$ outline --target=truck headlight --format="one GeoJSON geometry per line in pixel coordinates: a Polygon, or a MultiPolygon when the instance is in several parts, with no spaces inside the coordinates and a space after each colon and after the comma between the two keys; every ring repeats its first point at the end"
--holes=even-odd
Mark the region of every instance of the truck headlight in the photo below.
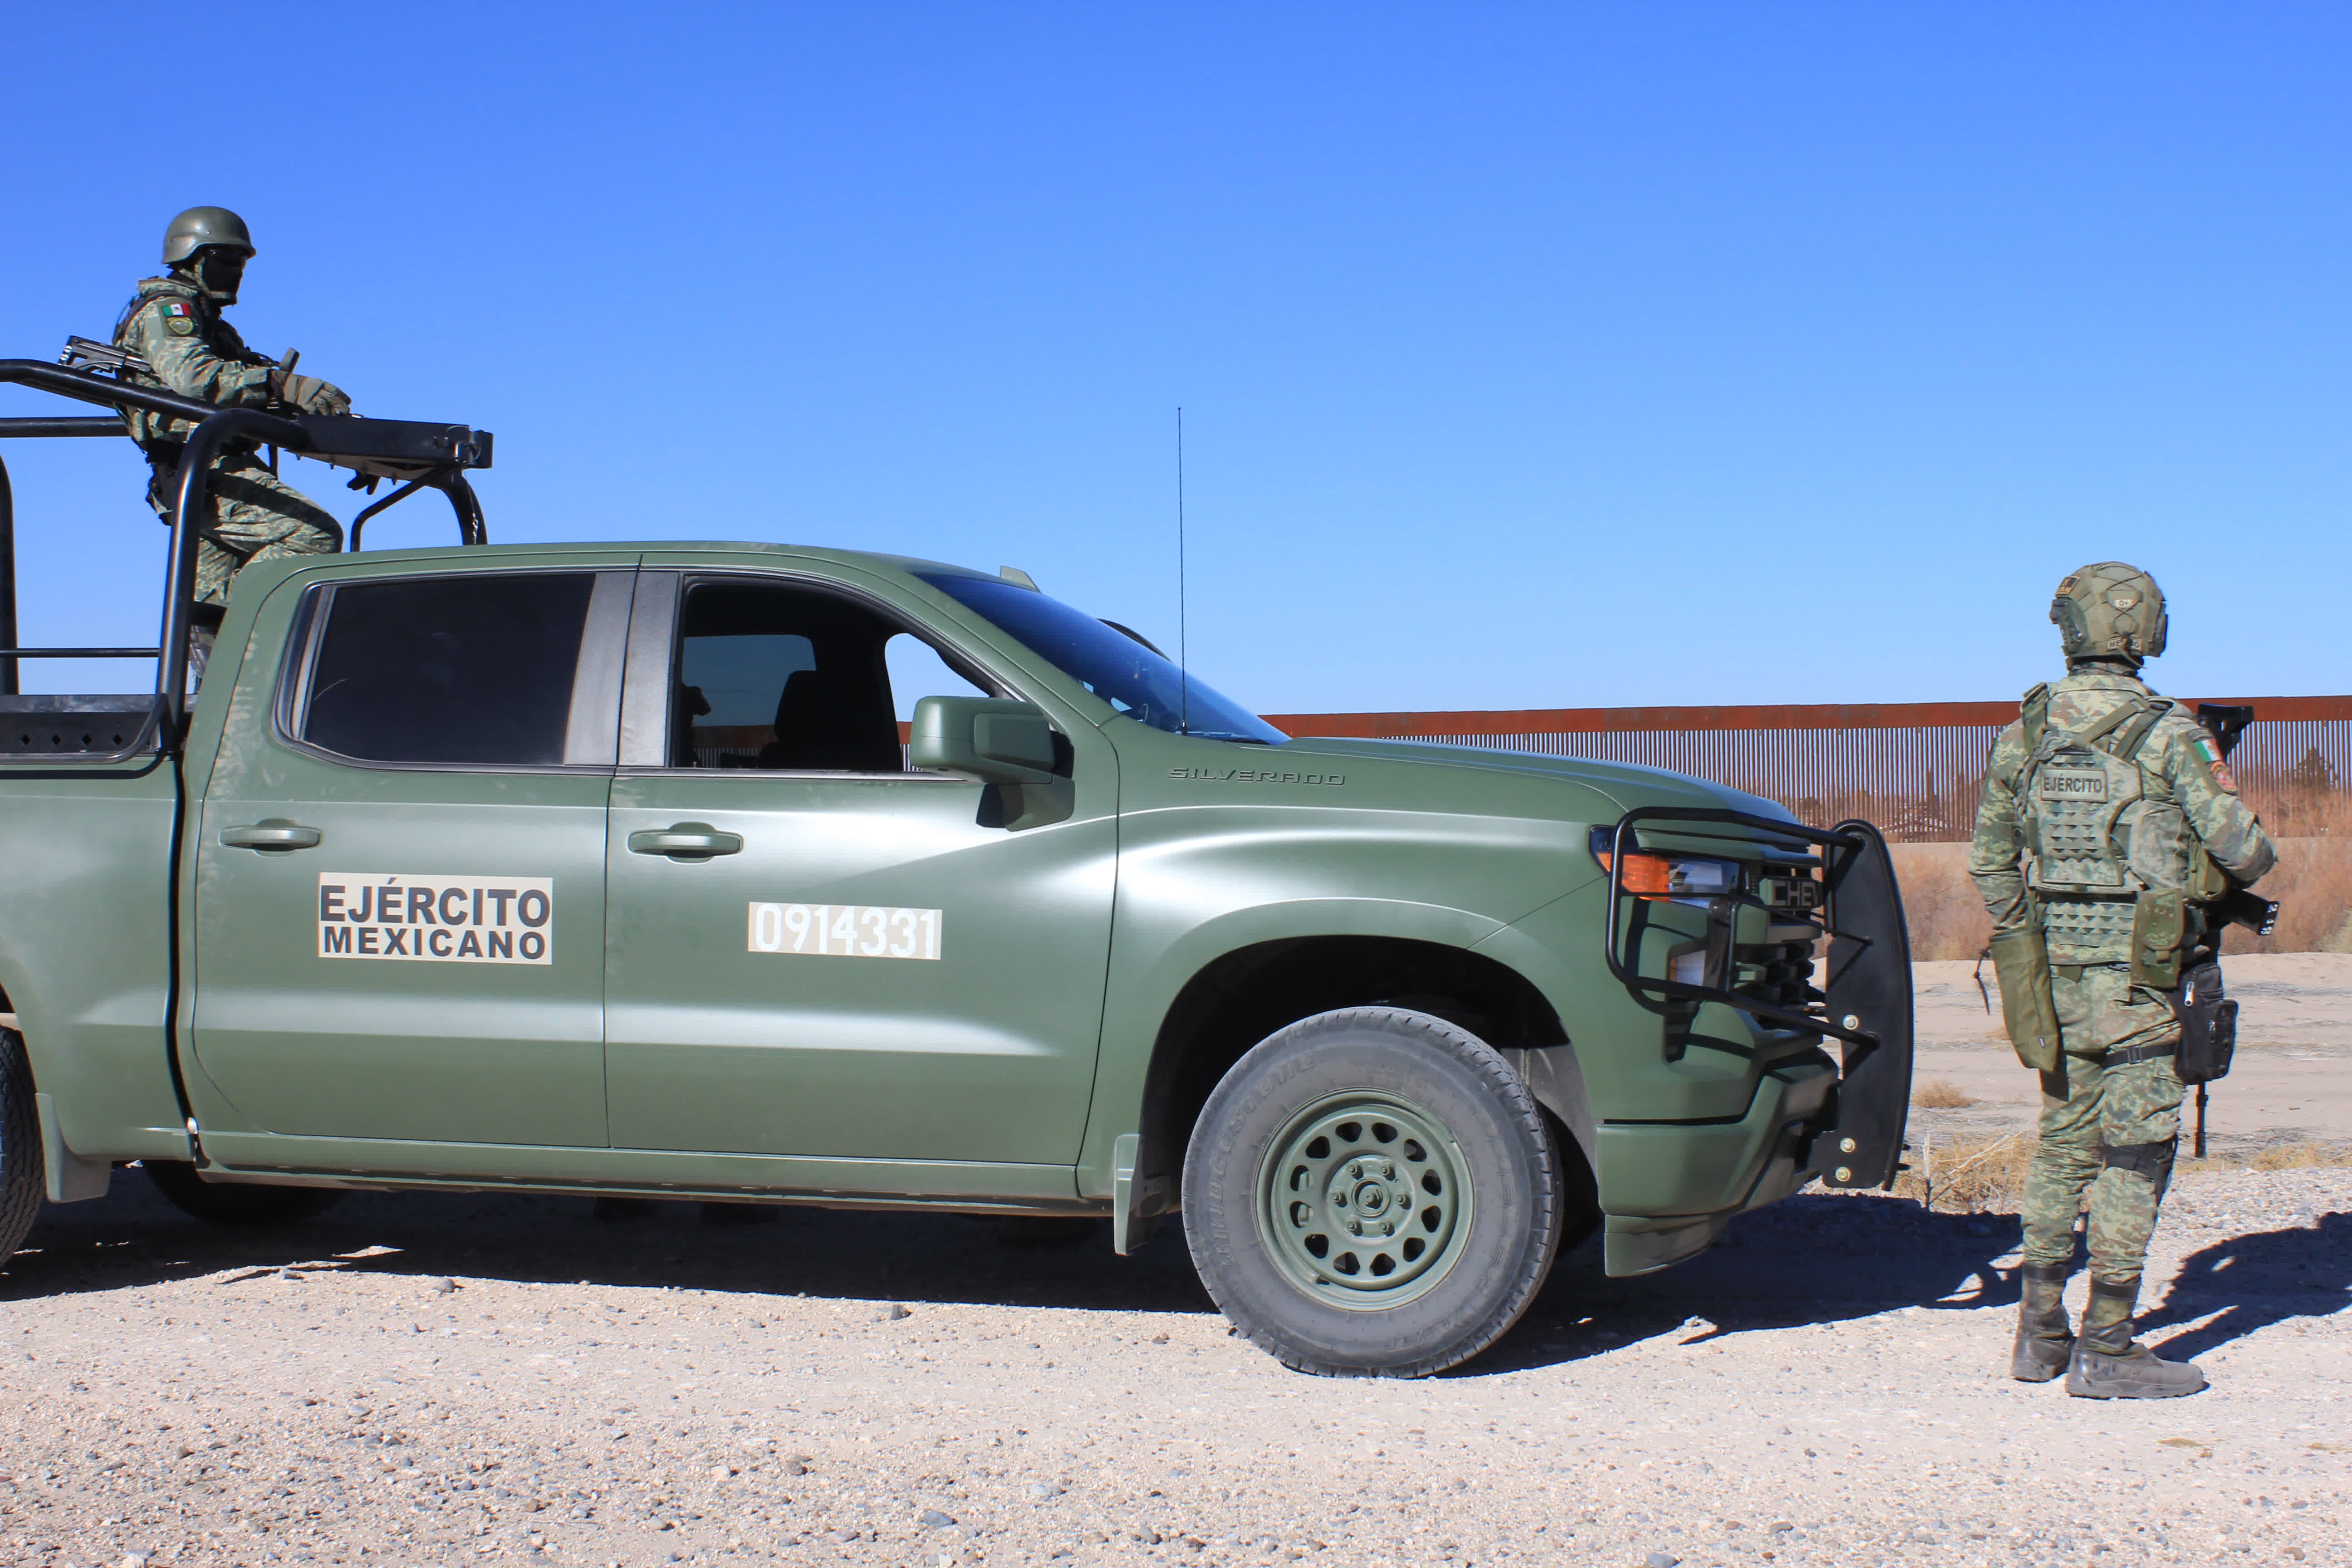
{"type": "MultiPolygon", "coordinates": [[[[1741,886],[1742,868],[1738,861],[1713,858],[1673,855],[1651,851],[1629,851],[1625,856],[1621,882],[1626,891],[1646,898],[1706,898],[1736,893],[1741,886]]],[[[1591,832],[1591,851],[1605,873],[1611,869],[1612,829],[1596,826],[1591,832]]]]}

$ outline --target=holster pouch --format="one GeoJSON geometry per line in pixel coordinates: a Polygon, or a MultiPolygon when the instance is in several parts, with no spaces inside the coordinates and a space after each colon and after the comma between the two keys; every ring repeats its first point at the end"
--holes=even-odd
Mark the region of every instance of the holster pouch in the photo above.
{"type": "Polygon", "coordinates": [[[2188,901],[2194,903],[2210,902],[2228,894],[2235,885],[2228,874],[2200,845],[2192,850],[2185,893],[2188,901]]]}
{"type": "Polygon", "coordinates": [[[2171,991],[2179,982],[2182,950],[2187,934],[2188,906],[2181,889],[2143,889],[2136,899],[2132,943],[2131,981],[2135,984],[2157,991],[2171,991]]]}
{"type": "Polygon", "coordinates": [[[2020,1061],[2027,1068],[2044,1073],[2057,1066],[2061,1053],[2061,1035],[2055,1011],[2046,940],[2040,927],[2031,926],[1993,935],[1990,943],[2002,998],[2005,1027],[2020,1061]]]}
{"type": "Polygon", "coordinates": [[[2182,1030],[2175,1058],[2176,1072],[2184,1083],[2193,1085],[2220,1079],[2231,1070],[2236,1040],[2238,1002],[2226,996],[2221,966],[2216,961],[2191,965],[2182,976],[2177,988],[2166,992],[2166,998],[2182,1030]]]}

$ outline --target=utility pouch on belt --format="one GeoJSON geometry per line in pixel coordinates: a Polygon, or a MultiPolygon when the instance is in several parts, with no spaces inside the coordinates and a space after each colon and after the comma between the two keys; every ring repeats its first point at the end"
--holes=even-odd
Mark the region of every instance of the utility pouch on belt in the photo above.
{"type": "Polygon", "coordinates": [[[2200,846],[2192,852],[2185,894],[2189,903],[2207,903],[2221,899],[2232,889],[2233,884],[2227,872],[2200,846]]]}
{"type": "Polygon", "coordinates": [[[2037,1071],[2048,1071],[2057,1065],[2061,1052],[2060,1031],[2055,1011],[2046,940],[2041,928],[2031,926],[1993,935],[1990,943],[2002,998],[2005,1027],[2021,1063],[2037,1071]]]}
{"type": "Polygon", "coordinates": [[[2147,889],[2140,891],[2135,902],[2132,944],[2131,980],[2134,984],[2158,991],[2171,991],[2179,982],[2183,944],[2186,932],[2187,904],[2181,889],[2147,889]]]}
{"type": "Polygon", "coordinates": [[[2218,1080],[2231,1070],[2236,1040],[2238,1002],[2226,996],[2220,963],[2209,962],[2189,967],[2176,990],[2168,992],[2166,999],[2182,1028],[2174,1063],[2182,1082],[2192,1085],[2218,1080]]]}

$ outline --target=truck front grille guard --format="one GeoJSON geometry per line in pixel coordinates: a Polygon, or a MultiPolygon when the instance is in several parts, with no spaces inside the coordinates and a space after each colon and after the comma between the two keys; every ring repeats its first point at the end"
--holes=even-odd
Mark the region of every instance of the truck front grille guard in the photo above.
{"type": "MultiPolygon", "coordinates": [[[[1603,955],[1612,975],[1633,991],[1674,1001],[1723,1004],[1776,1026],[1842,1042],[1841,1080],[1834,1117],[1825,1128],[1813,1130],[1811,1160],[1829,1184],[1841,1187],[1890,1187],[1899,1169],[1909,1099],[1913,1049],[1912,996],[1907,933],[1890,855],[1875,826],[1856,818],[1825,829],[1726,809],[1643,806],[1624,814],[1612,829],[1603,931],[1603,955]],[[1624,887],[1627,853],[1641,850],[1643,826],[1674,826],[1688,837],[1722,838],[1727,853],[1779,850],[1810,858],[1812,847],[1822,851],[1823,918],[1816,928],[1831,939],[1820,1003],[1801,1009],[1775,1005],[1730,988],[1639,974],[1624,959],[1626,900],[1643,898],[1624,887]]],[[[1718,973],[1734,974],[1736,921],[1710,923],[1710,941],[1721,942],[1718,973]]],[[[1764,901],[1741,892],[1725,901],[1769,910],[1764,901]]]]}
{"type": "MultiPolygon", "coordinates": [[[[1727,849],[1781,848],[1792,851],[1801,843],[1808,859],[1814,846],[1828,852],[1824,858],[1824,917],[1816,929],[1835,936],[1840,859],[1860,852],[1865,842],[1856,835],[1713,808],[1643,807],[1626,813],[1612,832],[1603,950],[1612,973],[1627,986],[1671,1000],[1721,1003],[1783,1028],[1816,1034],[1863,1047],[1877,1045],[1877,1036],[1832,1020],[1825,1008],[1796,1010],[1766,1002],[1731,988],[1640,974],[1625,963],[1622,950],[1628,923],[1623,917],[1626,900],[1645,897],[1629,892],[1624,885],[1627,852],[1641,850],[1640,827],[1644,823],[1672,823],[1704,832],[1709,826],[1748,829],[1738,837],[1726,833],[1727,849]],[[1759,831],[1782,843],[1759,845],[1753,835],[1759,831]]],[[[1769,906],[1747,893],[1710,896],[1709,900],[1768,910],[1769,906]]],[[[1729,973],[1735,964],[1729,927],[1719,932],[1723,950],[1719,973],[1729,973]]]]}

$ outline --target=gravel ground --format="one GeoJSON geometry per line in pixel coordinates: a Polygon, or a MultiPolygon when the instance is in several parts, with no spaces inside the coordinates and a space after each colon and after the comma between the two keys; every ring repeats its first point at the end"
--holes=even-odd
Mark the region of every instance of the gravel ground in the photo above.
{"type": "Polygon", "coordinates": [[[0,1563],[15,1565],[446,1563],[1261,1563],[1796,1564],[2352,1563],[2352,1170],[2189,1174],[2168,1209],[2151,1273],[2149,1340],[2204,1365],[2216,1386],[2189,1401],[2097,1404],[2000,1376],[2015,1301],[2013,1216],[1933,1215],[1889,1197],[1806,1195],[1739,1221],[1726,1247],[1645,1280],[1602,1280],[1590,1246],[1569,1258],[1522,1327],[1470,1368],[1418,1384],[1328,1381],[1291,1374],[1227,1333],[1195,1284],[1173,1226],[1134,1259],[1112,1258],[1100,1229],[1074,1247],[1012,1247],[982,1220],[501,1196],[362,1195],[289,1233],[223,1233],[179,1217],[132,1171],[101,1202],[50,1210],[0,1288],[0,1563]]]}
{"type": "MultiPolygon", "coordinates": [[[[2210,1148],[2226,1157],[2280,1144],[2320,1144],[2352,1152],[2352,953],[2233,955],[2223,962],[2231,994],[2241,1000],[2240,1045],[2231,1075],[2210,1089],[2210,1148]]],[[[1914,964],[1919,1045],[1915,1082],[1947,1082],[1974,1103],[1963,1110],[1913,1112],[1912,1132],[1935,1138],[1938,1146],[1995,1137],[2030,1126],[2039,1110],[2037,1077],[2018,1065],[2000,1024],[1999,994],[1990,963],[1983,972],[1991,1011],[1972,981],[1972,963],[1938,961],[1914,964]]]]}

